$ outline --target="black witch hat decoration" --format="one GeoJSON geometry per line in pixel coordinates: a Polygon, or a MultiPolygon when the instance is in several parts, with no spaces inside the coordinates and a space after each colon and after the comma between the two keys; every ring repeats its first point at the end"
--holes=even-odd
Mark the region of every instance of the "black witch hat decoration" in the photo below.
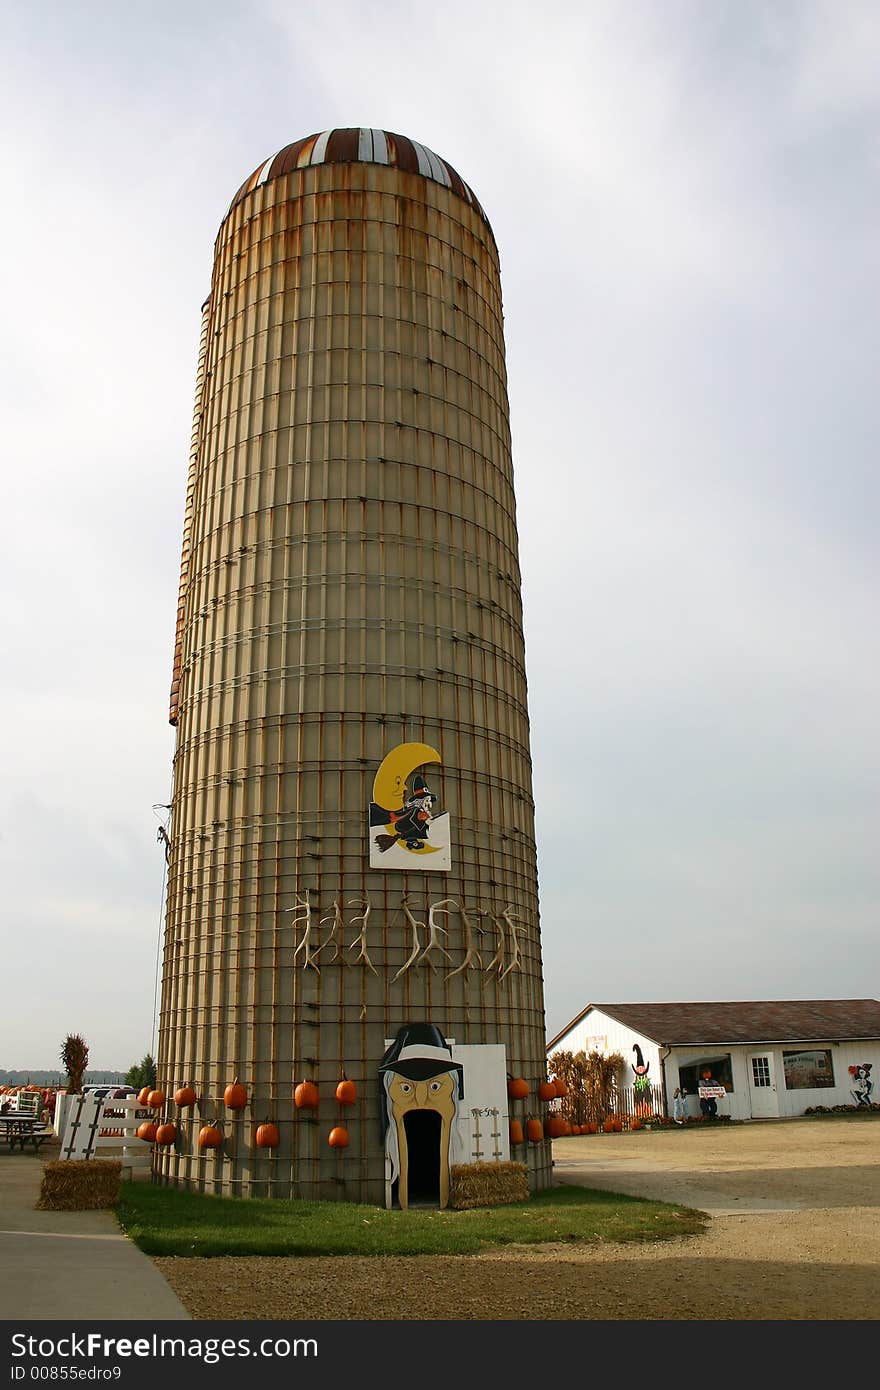
{"type": "Polygon", "coordinates": [[[405,1025],[399,1029],[394,1041],[385,1054],[379,1068],[380,1073],[392,1072],[414,1081],[421,1081],[452,1071],[457,1072],[459,1100],[464,1097],[463,1078],[463,1066],[453,1061],[451,1051],[441,1030],[434,1025],[423,1023],[405,1025]]]}

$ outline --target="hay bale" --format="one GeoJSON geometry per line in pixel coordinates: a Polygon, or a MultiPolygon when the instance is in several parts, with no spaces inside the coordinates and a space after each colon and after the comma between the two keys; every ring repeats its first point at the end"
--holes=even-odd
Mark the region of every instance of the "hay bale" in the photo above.
{"type": "Polygon", "coordinates": [[[498,1162],[452,1166],[450,1174],[450,1206],[458,1210],[515,1203],[528,1200],[529,1194],[526,1164],[513,1162],[498,1162]]]}
{"type": "Polygon", "coordinates": [[[105,1209],[115,1206],[119,1199],[122,1164],[120,1160],[84,1160],[80,1161],[55,1161],[44,1164],[40,1194],[35,1208],[46,1210],[88,1210],[105,1209]]]}

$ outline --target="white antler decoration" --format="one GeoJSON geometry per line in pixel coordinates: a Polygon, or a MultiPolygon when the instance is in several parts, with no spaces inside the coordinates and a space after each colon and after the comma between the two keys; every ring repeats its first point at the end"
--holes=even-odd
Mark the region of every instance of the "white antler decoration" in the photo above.
{"type": "Polygon", "coordinates": [[[410,968],[418,956],[421,949],[419,934],[419,927],[426,929],[424,923],[418,923],[409,908],[408,899],[404,897],[401,903],[401,907],[411,926],[413,938],[413,949],[408,959],[392,979],[392,983],[396,980],[410,968]]]}
{"type": "MultiPolygon", "coordinates": [[[[427,961],[430,952],[436,948],[450,962],[452,958],[441,942],[439,937],[447,935],[447,929],[440,926],[436,921],[435,914],[440,913],[448,916],[450,909],[448,905],[457,906],[451,898],[447,898],[429,906],[428,916],[429,930],[429,937],[418,963],[420,966],[427,961]]],[[[437,969],[432,961],[428,961],[432,970],[437,969]]]]}
{"type": "Polygon", "coordinates": [[[507,908],[501,915],[509,928],[511,944],[511,958],[504,970],[499,973],[499,981],[504,979],[513,969],[522,970],[522,965],[519,941],[519,932],[516,923],[527,924],[527,919],[507,908]]]}
{"type": "Polygon", "coordinates": [[[360,949],[354,963],[363,962],[374,974],[378,975],[378,971],[374,967],[367,952],[366,938],[367,924],[371,910],[369,896],[362,899],[349,900],[349,905],[364,904],[365,910],[360,916],[353,917],[350,921],[350,925],[361,921],[361,930],[353,943],[348,948],[349,952],[359,945],[360,949]]]}
{"type": "Polygon", "coordinates": [[[304,951],[304,959],[303,968],[312,968],[320,975],[320,969],[315,963],[311,948],[312,912],[308,889],[304,895],[296,895],[294,901],[295,905],[292,911],[292,926],[303,926],[303,934],[294,951],[293,958],[295,963],[300,951],[304,951]]]}
{"type": "Polygon", "coordinates": [[[464,907],[459,905],[459,911],[464,924],[466,952],[464,959],[461,965],[446,975],[447,980],[469,969],[475,964],[478,969],[482,969],[482,961],[474,943],[474,929],[464,907]]]}
{"type": "Polygon", "coordinates": [[[332,943],[335,945],[335,950],[330,962],[332,965],[341,955],[344,963],[348,964],[342,955],[342,949],[343,945],[342,934],[345,925],[341,905],[337,898],[333,903],[333,913],[320,918],[319,926],[328,921],[333,921],[332,930],[327,938],[313,954],[312,959],[316,959],[324,949],[332,943]]]}

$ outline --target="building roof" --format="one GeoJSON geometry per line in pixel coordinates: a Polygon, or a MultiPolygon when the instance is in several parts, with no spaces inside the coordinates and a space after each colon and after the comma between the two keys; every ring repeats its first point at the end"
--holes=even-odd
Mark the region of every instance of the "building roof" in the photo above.
{"type": "Polygon", "coordinates": [[[289,144],[262,162],[237,191],[230,205],[230,210],[257,187],[294,170],[317,164],[365,162],[393,166],[405,172],[419,174],[448,188],[472,206],[488,226],[488,219],[471,189],[448,163],[423,145],[404,136],[373,128],[339,128],[313,134],[289,144]]]}
{"type": "Polygon", "coordinates": [[[652,1041],[661,1045],[740,1044],[787,1042],[854,1041],[880,1038],[880,1001],[872,999],[845,1000],[755,1001],[681,1003],[590,1004],[547,1044],[549,1052],[592,1010],[598,1010],[652,1041]]]}

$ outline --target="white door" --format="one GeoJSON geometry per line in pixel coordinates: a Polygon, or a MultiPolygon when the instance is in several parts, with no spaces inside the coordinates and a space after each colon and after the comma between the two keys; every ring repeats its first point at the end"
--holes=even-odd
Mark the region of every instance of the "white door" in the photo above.
{"type": "Polygon", "coordinates": [[[750,1055],[748,1061],[752,1119],[778,1116],[778,1100],[774,1074],[773,1055],[764,1053],[750,1055]]]}

